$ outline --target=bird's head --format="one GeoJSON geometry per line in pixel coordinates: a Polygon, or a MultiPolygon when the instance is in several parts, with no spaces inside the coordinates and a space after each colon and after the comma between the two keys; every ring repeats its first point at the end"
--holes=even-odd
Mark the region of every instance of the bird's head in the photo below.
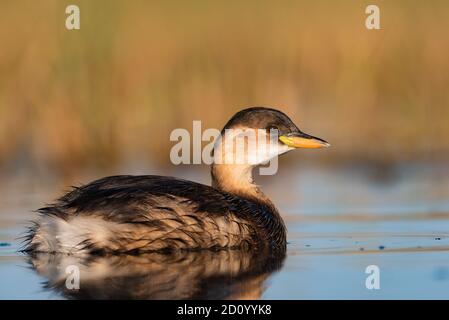
{"type": "Polygon", "coordinates": [[[239,111],[226,123],[217,142],[215,150],[215,160],[228,164],[239,164],[258,165],[266,162],[279,155],[298,148],[323,148],[331,146],[324,140],[305,133],[300,130],[287,115],[280,111],[274,109],[263,107],[254,107],[239,111]]]}

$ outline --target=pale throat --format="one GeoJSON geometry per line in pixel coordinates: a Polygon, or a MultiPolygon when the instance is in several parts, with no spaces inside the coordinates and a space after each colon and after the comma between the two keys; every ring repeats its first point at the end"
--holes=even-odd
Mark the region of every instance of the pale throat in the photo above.
{"type": "Polygon", "coordinates": [[[281,154],[290,150],[286,145],[278,145],[276,140],[276,144],[270,145],[270,138],[263,131],[259,131],[263,135],[257,135],[255,140],[240,140],[241,144],[237,142],[237,137],[241,139],[245,136],[234,132],[225,135],[223,139],[218,139],[214,147],[214,162],[211,167],[212,185],[213,187],[226,192],[248,198],[255,198],[264,202],[271,203],[269,199],[265,196],[258,186],[254,183],[252,170],[257,166],[260,165],[281,154]]]}

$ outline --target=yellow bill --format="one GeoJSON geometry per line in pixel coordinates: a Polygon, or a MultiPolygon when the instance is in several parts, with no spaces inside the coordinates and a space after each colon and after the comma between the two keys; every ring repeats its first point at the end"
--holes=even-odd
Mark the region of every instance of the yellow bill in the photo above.
{"type": "Polygon", "coordinates": [[[322,139],[315,137],[309,135],[301,132],[302,133],[297,133],[286,135],[279,136],[279,140],[286,145],[293,148],[324,148],[330,146],[330,144],[322,139]]]}

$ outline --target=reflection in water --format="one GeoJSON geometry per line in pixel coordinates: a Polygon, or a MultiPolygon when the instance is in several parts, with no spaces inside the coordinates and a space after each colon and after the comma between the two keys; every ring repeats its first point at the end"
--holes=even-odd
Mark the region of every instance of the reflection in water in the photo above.
{"type": "Polygon", "coordinates": [[[45,288],[52,290],[68,298],[81,299],[259,299],[265,288],[264,282],[272,273],[281,267],[286,253],[271,254],[258,251],[222,250],[224,251],[208,251],[165,253],[152,253],[135,256],[128,255],[112,256],[79,256],[56,254],[36,254],[30,257],[30,262],[34,269],[42,276],[46,278],[45,288]],[[80,290],[67,289],[65,284],[67,276],[66,269],[70,265],[77,265],[80,270],[80,290]]]}
{"type": "MultiPolygon", "coordinates": [[[[398,166],[398,179],[390,185],[372,182],[362,169],[314,167],[305,165],[298,172],[280,171],[280,176],[267,185],[267,191],[278,203],[289,230],[289,258],[275,278],[269,275],[281,266],[283,258],[252,257],[247,253],[233,252],[181,254],[177,256],[158,255],[119,257],[61,257],[44,255],[30,259],[46,282],[49,290],[41,290],[42,278],[24,268],[21,255],[17,256],[20,245],[14,240],[24,229],[23,220],[35,218],[34,214],[24,215],[31,208],[36,208],[51,197],[54,189],[47,191],[27,180],[22,184],[3,183],[0,192],[0,246],[0,299],[45,299],[63,296],[70,298],[233,298],[255,298],[262,294],[262,298],[277,299],[449,299],[449,171],[447,166],[398,166]],[[381,288],[386,286],[395,290],[378,290],[374,295],[364,286],[365,267],[373,263],[388,268],[388,278],[382,278],[381,288]],[[65,265],[76,264],[81,268],[81,291],[65,290],[65,265]],[[323,275],[332,280],[323,282],[323,275]],[[317,193],[324,195],[317,200],[317,193]]],[[[185,178],[192,179],[193,173],[189,173],[185,178]]]]}

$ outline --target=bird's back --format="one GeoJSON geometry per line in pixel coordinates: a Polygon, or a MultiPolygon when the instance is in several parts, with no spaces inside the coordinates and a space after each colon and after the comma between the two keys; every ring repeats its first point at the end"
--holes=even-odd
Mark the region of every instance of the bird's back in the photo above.
{"type": "Polygon", "coordinates": [[[31,251],[76,253],[81,252],[135,252],[186,249],[212,249],[250,246],[257,243],[259,234],[256,223],[252,218],[252,212],[262,210],[257,203],[222,192],[209,186],[189,181],[168,177],[146,175],[148,176],[114,176],[101,179],[80,187],[76,187],[52,205],[38,210],[41,214],[40,219],[30,228],[27,249],[31,251]]]}

